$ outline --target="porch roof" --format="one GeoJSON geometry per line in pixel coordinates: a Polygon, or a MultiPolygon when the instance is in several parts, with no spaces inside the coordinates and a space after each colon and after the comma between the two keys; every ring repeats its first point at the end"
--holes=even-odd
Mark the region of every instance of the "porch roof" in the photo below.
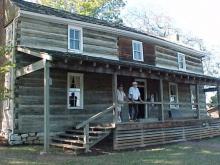
{"type": "MultiPolygon", "coordinates": [[[[208,82],[213,82],[217,85],[218,84],[220,84],[220,78],[209,76],[202,74],[187,72],[177,70],[173,70],[154,66],[152,65],[142,63],[133,61],[113,60],[100,57],[95,57],[79,54],[77,54],[69,52],[64,52],[41,49],[25,48],[23,49],[27,49],[36,53],[36,52],[40,54],[45,53],[49,55],[53,58],[53,60],[52,64],[57,62],[61,62],[65,63],[65,61],[74,62],[78,61],[79,62],[87,62],[105,64],[112,68],[117,69],[119,66],[124,68],[133,69],[131,70],[139,69],[144,72],[145,71],[155,72],[159,74],[159,75],[164,74],[180,76],[187,77],[189,80],[190,76],[191,78],[195,78],[208,82]]],[[[17,50],[21,52],[23,51],[19,50],[17,50]]]]}

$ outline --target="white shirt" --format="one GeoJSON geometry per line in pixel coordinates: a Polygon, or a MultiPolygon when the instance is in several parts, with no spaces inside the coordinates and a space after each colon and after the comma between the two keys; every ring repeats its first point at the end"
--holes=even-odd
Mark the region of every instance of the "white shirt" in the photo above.
{"type": "Polygon", "coordinates": [[[124,91],[117,90],[117,99],[119,103],[122,102],[124,102],[124,99],[126,95],[125,95],[124,91]]]}
{"type": "Polygon", "coordinates": [[[139,96],[140,98],[140,93],[138,88],[136,87],[130,87],[129,90],[129,98],[132,99],[132,96],[134,100],[138,100],[139,96]]]}

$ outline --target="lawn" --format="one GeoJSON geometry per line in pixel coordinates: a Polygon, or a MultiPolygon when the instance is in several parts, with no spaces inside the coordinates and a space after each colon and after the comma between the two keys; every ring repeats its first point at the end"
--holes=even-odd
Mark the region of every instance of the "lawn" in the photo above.
{"type": "Polygon", "coordinates": [[[8,147],[0,146],[0,164],[3,165],[11,164],[18,165],[23,165],[28,164],[32,165],[36,164],[45,165],[85,165],[220,165],[220,137],[209,139],[198,141],[188,142],[161,146],[150,148],[146,148],[137,150],[123,151],[108,151],[100,153],[92,153],[84,155],[75,156],[71,153],[64,153],[59,150],[52,149],[50,153],[46,155],[42,155],[38,154],[43,150],[42,146],[18,146],[8,147]]]}

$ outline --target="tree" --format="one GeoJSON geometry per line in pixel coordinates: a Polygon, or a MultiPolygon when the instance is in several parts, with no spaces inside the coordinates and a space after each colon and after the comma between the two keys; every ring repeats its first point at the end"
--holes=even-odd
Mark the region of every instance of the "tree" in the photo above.
{"type": "Polygon", "coordinates": [[[9,91],[8,89],[5,89],[4,84],[4,79],[5,77],[4,78],[5,73],[9,71],[12,66],[13,68],[13,64],[8,60],[6,59],[8,58],[12,48],[10,47],[0,47],[0,100],[4,99],[4,98],[9,95],[6,95],[10,92],[9,91]]]}
{"type": "Polygon", "coordinates": [[[96,18],[102,19],[111,22],[118,23],[122,23],[122,19],[120,17],[120,13],[121,9],[125,6],[125,2],[122,0],[41,0],[41,4],[45,5],[59,9],[66,10],[71,12],[75,12],[82,15],[90,16],[96,18]]]}
{"type": "Polygon", "coordinates": [[[215,107],[218,105],[217,97],[217,94],[216,94],[210,98],[210,101],[208,105],[210,107],[208,108],[215,107]]]}
{"type": "Polygon", "coordinates": [[[172,18],[162,13],[156,13],[150,10],[142,9],[136,9],[134,10],[130,10],[124,19],[124,22],[129,26],[137,29],[140,31],[142,31],[152,35],[163,37],[167,37],[173,34],[177,34],[175,33],[179,30],[172,25],[174,25],[173,20],[172,18]],[[141,12],[136,12],[139,11],[141,12]]]}
{"type": "Polygon", "coordinates": [[[128,13],[124,18],[124,23],[126,23],[128,27],[129,26],[137,29],[140,31],[148,33],[148,34],[166,38],[189,46],[197,50],[202,51],[207,55],[203,58],[203,62],[204,70],[205,74],[217,77],[220,77],[220,63],[218,63],[217,64],[215,55],[218,55],[220,52],[216,52],[216,49],[213,49],[207,46],[209,44],[207,44],[200,38],[189,32],[185,32],[183,31],[179,28],[175,26],[174,20],[170,17],[163,13],[156,13],[150,10],[143,9],[139,8],[141,9],[136,9],[128,11],[128,13]],[[139,12],[136,11],[141,11],[139,12]]]}

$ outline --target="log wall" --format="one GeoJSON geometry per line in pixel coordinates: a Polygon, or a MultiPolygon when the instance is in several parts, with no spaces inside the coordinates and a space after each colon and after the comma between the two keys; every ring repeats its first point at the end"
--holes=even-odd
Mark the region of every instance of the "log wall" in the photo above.
{"type": "MultiPolygon", "coordinates": [[[[52,68],[51,71],[50,76],[52,80],[52,84],[50,87],[50,111],[51,131],[58,132],[63,131],[65,127],[73,126],[77,123],[81,122],[87,119],[91,116],[107,108],[112,105],[112,84],[111,75],[106,74],[84,73],[84,109],[76,110],[71,109],[67,109],[67,72],[75,72],[70,70],[61,70],[57,68],[52,68]]],[[[43,127],[43,114],[44,110],[43,97],[43,70],[40,70],[21,77],[17,79],[16,84],[16,92],[15,90],[16,100],[15,98],[16,106],[15,110],[16,130],[14,130],[21,133],[24,132],[35,132],[42,131],[43,127]]],[[[38,59],[27,55],[21,54],[16,54],[17,61],[20,61],[16,67],[20,68],[21,67],[29,64],[38,59]]],[[[112,118],[112,114],[108,114],[105,118],[101,118],[99,122],[104,122],[112,118]]]]}
{"type": "MultiPolygon", "coordinates": [[[[180,104],[181,102],[181,105],[179,105],[179,109],[176,110],[179,111],[180,109],[182,118],[195,118],[196,116],[196,112],[193,110],[191,105],[186,105],[191,103],[191,97],[190,88],[190,84],[185,84],[177,83],[178,93],[178,99],[180,104]]],[[[206,111],[206,101],[205,94],[203,90],[204,87],[201,84],[199,87],[199,105],[201,118],[206,118],[208,117],[206,111]]],[[[164,98],[164,102],[168,103],[170,102],[169,97],[169,83],[168,81],[164,81],[163,88],[164,98]]],[[[165,120],[169,120],[170,119],[169,116],[170,106],[168,105],[164,105],[164,110],[165,120]]]]}
{"type": "MultiPolygon", "coordinates": [[[[21,17],[18,26],[18,33],[17,44],[21,46],[29,47],[33,48],[50,50],[57,51],[68,52],[68,24],[61,24],[55,23],[48,21],[44,21],[36,19],[32,19],[24,17],[21,17]]],[[[83,28],[83,54],[88,55],[101,57],[106,58],[114,59],[118,59],[117,36],[113,34],[97,31],[89,29],[83,28]]]]}
{"type": "Polygon", "coordinates": [[[216,120],[211,119],[207,120],[199,120],[177,121],[170,121],[154,123],[135,123],[117,124],[114,133],[114,149],[117,150],[132,148],[151,146],[155,145],[159,145],[184,141],[195,140],[204,138],[208,138],[220,135],[220,123],[219,119],[216,120]]]}
{"type": "MultiPolygon", "coordinates": [[[[120,60],[130,61],[134,61],[133,58],[132,41],[132,39],[120,36],[119,35],[118,42],[118,47],[119,56],[120,60]]],[[[143,48],[143,57],[144,61],[142,63],[150,64],[151,65],[155,65],[155,49],[154,45],[144,42],[142,42],[143,48]]]]}
{"type": "MultiPolygon", "coordinates": [[[[165,68],[176,70],[178,70],[178,58],[177,51],[176,51],[169,49],[157,46],[156,46],[155,50],[156,58],[156,66],[160,67],[165,68]]],[[[185,53],[186,67],[186,71],[189,72],[203,74],[203,68],[201,59],[192,55],[186,54],[185,53]]]]}

